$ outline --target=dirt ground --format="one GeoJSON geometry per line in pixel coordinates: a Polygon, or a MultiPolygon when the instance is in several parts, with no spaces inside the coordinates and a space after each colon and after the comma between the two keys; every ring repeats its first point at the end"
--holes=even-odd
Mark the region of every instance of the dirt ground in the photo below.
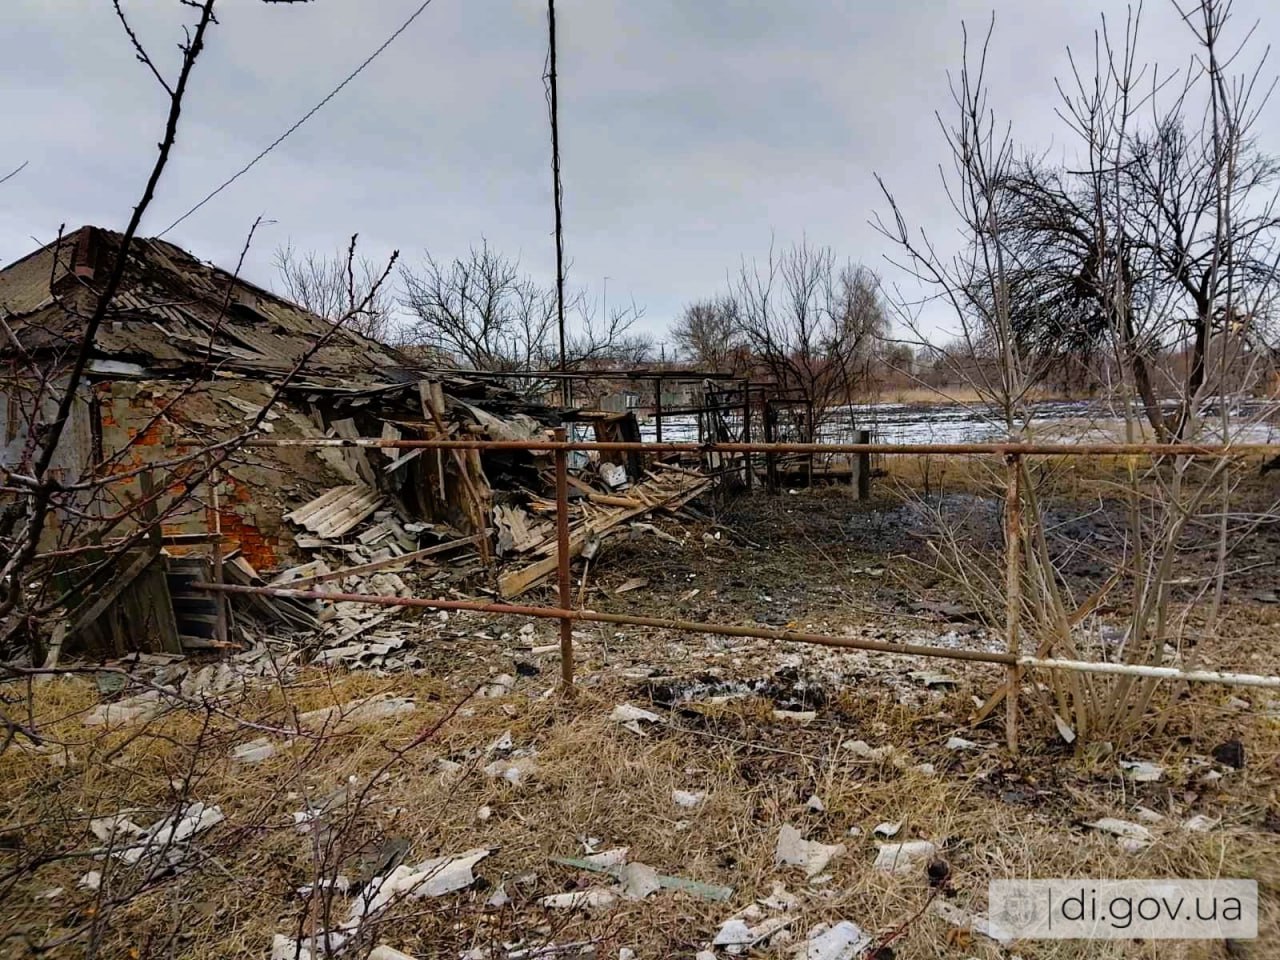
{"type": "MultiPolygon", "coordinates": [[[[1024,696],[1019,754],[1004,750],[1002,711],[977,727],[968,718],[1002,680],[1002,667],[717,636],[582,623],[575,630],[576,697],[558,693],[557,622],[411,611],[399,619],[422,664],[397,674],[294,666],[216,698],[197,693],[149,718],[102,727],[84,724],[101,700],[123,695],[80,673],[5,687],[5,714],[24,715],[50,740],[37,749],[20,738],[0,755],[0,925],[6,955],[136,957],[269,957],[273,945],[341,926],[360,890],[396,866],[482,849],[473,884],[435,897],[399,899],[352,931],[339,956],[362,956],[383,943],[414,957],[691,957],[707,949],[731,917],[764,934],[739,955],[802,958],[819,924],[857,923],[883,958],[1280,957],[1280,698],[1272,691],[1202,686],[1185,692],[1164,726],[1117,750],[1072,748],[1024,696]],[[981,931],[990,879],[1072,877],[1256,878],[1261,895],[1261,939],[1236,942],[1025,941],[1004,946],[981,931]],[[95,832],[95,819],[123,812],[144,827],[196,802],[216,806],[225,819],[131,865],[95,832]],[[626,847],[626,862],[731,891],[721,901],[687,889],[661,888],[638,900],[616,894],[613,877],[556,861],[626,847]],[[366,721],[353,714],[309,729],[298,714],[371,696],[407,698],[397,712],[366,721]],[[775,857],[785,825],[809,840],[844,847],[812,875],[775,857]],[[930,841],[937,850],[895,874],[874,867],[881,844],[930,841]],[[1090,825],[1107,816],[1138,824],[1147,835],[1131,843],[1090,825]],[[543,904],[546,896],[589,891],[604,905],[570,910],[543,904]],[[254,763],[232,758],[236,747],[265,738],[274,753],[254,763]],[[1133,779],[1123,761],[1157,764],[1159,779],[1133,779]]],[[[930,566],[934,507],[957,519],[974,564],[999,564],[1000,506],[983,482],[933,474],[925,506],[894,496],[895,472],[867,504],[834,487],[699,505],[711,521],[654,520],[655,528],[608,539],[587,571],[575,567],[575,589],[589,608],[966,648],[1004,649],[1000,626],[930,566]]],[[[1218,629],[1196,645],[1201,666],[1280,674],[1280,604],[1273,603],[1280,528],[1262,525],[1218,629]]],[[[1113,563],[1118,507],[1086,484],[1052,502],[1053,542],[1074,592],[1087,595],[1113,563]]],[[[1278,491],[1253,476],[1240,496],[1265,505],[1278,491]]],[[[1205,543],[1187,543],[1187,570],[1204,562],[1205,543]]]]}

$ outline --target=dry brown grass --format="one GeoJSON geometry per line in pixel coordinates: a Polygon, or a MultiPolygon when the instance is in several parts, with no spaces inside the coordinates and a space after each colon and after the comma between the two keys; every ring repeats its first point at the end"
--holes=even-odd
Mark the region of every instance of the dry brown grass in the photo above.
{"type": "MultiPolygon", "coordinates": [[[[853,919],[870,930],[888,931],[915,912],[929,892],[923,876],[889,877],[872,872],[871,827],[884,820],[903,820],[902,838],[926,838],[942,844],[959,898],[982,907],[989,878],[1013,876],[1245,876],[1262,883],[1266,930],[1276,933],[1279,841],[1256,823],[1276,803],[1274,767],[1280,748],[1275,722],[1225,712],[1220,691],[1197,691],[1199,731],[1177,730],[1150,748],[1174,775],[1167,783],[1135,785],[1116,776],[1114,764],[1077,765],[1043,742],[1015,762],[994,749],[963,756],[941,746],[968,710],[968,688],[909,707],[876,682],[840,693],[809,727],[775,721],[770,703],[750,698],[673,714],[672,723],[642,738],[607,719],[616,702],[637,699],[636,690],[590,667],[600,654],[587,644],[587,684],[574,704],[543,697],[540,677],[511,697],[474,700],[432,739],[394,764],[353,815],[336,858],[348,876],[388,836],[408,840],[411,861],[479,846],[498,848],[479,868],[485,888],[401,907],[378,928],[378,938],[418,956],[446,956],[502,941],[599,939],[601,957],[626,944],[643,956],[689,955],[712,936],[720,921],[780,880],[805,898],[793,928],[799,937],[816,922],[853,919]],[[666,892],[601,914],[550,915],[532,903],[537,896],[599,881],[549,859],[581,854],[581,837],[598,838],[600,848],[629,845],[632,857],[666,872],[737,888],[732,904],[713,904],[666,892]],[[809,837],[851,846],[819,887],[771,862],[778,829],[795,822],[809,837]],[[1180,759],[1227,732],[1243,734],[1251,764],[1210,792],[1178,773],[1180,759]],[[1132,818],[1137,803],[1172,812],[1156,843],[1137,856],[1122,853],[1113,840],[1080,828],[1075,821],[1107,814],[1132,818]],[[484,747],[508,729],[517,746],[536,746],[539,770],[531,783],[515,787],[480,775],[484,747]],[[838,746],[848,737],[898,745],[907,765],[855,760],[838,746]],[[1198,835],[1176,829],[1176,818],[1191,808],[1227,818],[1221,830],[1198,835]],[[694,812],[672,806],[671,789],[707,790],[709,800],[694,812]],[[484,909],[491,888],[504,880],[515,901],[501,911],[484,909]],[[459,777],[443,777],[435,764],[442,755],[464,762],[459,777]],[[815,792],[827,807],[820,815],[803,808],[815,792]],[[911,769],[922,761],[936,764],[937,776],[911,769]],[[538,878],[525,887],[511,881],[530,871],[538,878]]],[[[468,688],[428,678],[324,675],[315,670],[291,696],[300,710],[386,690],[418,698],[420,710],[320,744],[300,741],[263,763],[246,767],[225,760],[231,741],[256,737],[219,718],[209,724],[186,710],[152,722],[146,734],[126,727],[98,741],[74,719],[58,720],[97,699],[84,679],[62,679],[36,688],[36,715],[42,730],[77,741],[74,761],[62,770],[43,757],[7,750],[3,759],[5,821],[18,827],[20,850],[5,852],[6,869],[24,854],[86,847],[84,816],[131,808],[162,812],[170,779],[194,772],[193,798],[220,805],[228,819],[197,843],[217,863],[160,884],[112,913],[102,937],[102,956],[154,955],[178,927],[177,956],[265,955],[273,934],[295,930],[303,906],[292,890],[315,879],[314,837],[296,833],[291,816],[307,796],[321,798],[346,785],[355,791],[468,688]]],[[[92,898],[75,883],[90,861],[54,861],[21,879],[7,894],[4,924],[42,942],[85,921],[92,898]],[[54,901],[36,898],[57,885],[67,891],[54,901]]],[[[1002,956],[997,946],[926,914],[898,942],[898,957],[1002,956]]],[[[1178,956],[1164,948],[1061,944],[1046,950],[1022,949],[1023,957],[1178,956]]],[[[252,694],[236,710],[259,721],[280,717],[282,692],[252,694]]],[[[1220,946],[1188,947],[1185,956],[1219,956],[1220,946]]],[[[57,953],[82,956],[82,942],[57,953]]],[[[968,734],[990,744],[995,734],[968,734]]]]}

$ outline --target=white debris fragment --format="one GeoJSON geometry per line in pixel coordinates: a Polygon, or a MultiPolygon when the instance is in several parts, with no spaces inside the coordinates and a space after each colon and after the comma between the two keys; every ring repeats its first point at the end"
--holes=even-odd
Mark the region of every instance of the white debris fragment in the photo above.
{"type": "Polygon", "coordinates": [[[79,887],[95,891],[99,890],[101,886],[102,875],[100,871],[95,870],[91,870],[82,875],[77,884],[79,887]]]}
{"type": "Polygon", "coordinates": [[[38,899],[53,900],[62,896],[65,891],[63,887],[59,886],[42,891],[34,896],[38,899]]]}
{"type": "Polygon", "coordinates": [[[979,744],[970,740],[957,736],[952,736],[947,740],[945,745],[946,749],[956,751],[963,751],[980,749],[979,744]]]}
{"type": "Polygon", "coordinates": [[[628,704],[624,703],[616,706],[609,718],[632,732],[642,736],[647,735],[641,723],[663,723],[662,717],[647,710],[628,704]]]}
{"type": "Polygon", "coordinates": [[[1137,782],[1155,782],[1161,780],[1164,774],[1164,768],[1156,764],[1144,761],[1120,761],[1119,765],[1125,776],[1130,779],[1137,782]]]}
{"type": "Polygon", "coordinates": [[[842,844],[829,845],[804,839],[796,827],[786,824],[780,829],[775,851],[775,861],[779,864],[793,865],[803,867],[807,877],[814,877],[821,873],[832,859],[844,853],[847,848],[842,844]]]}
{"type": "Polygon", "coordinates": [[[786,890],[785,884],[779,881],[773,881],[769,896],[757,902],[769,909],[781,912],[789,912],[799,907],[799,898],[786,890]]]}
{"type": "Polygon", "coordinates": [[[456,855],[430,859],[415,866],[399,865],[391,873],[373,877],[353,903],[344,929],[355,929],[368,917],[378,913],[391,903],[402,898],[415,898],[437,897],[471,886],[476,881],[472,868],[492,852],[487,848],[478,848],[456,855]]]}
{"type": "Polygon", "coordinates": [[[908,673],[910,678],[928,687],[943,686],[954,686],[960,682],[954,677],[940,672],[928,670],[915,670],[908,673]]]}
{"type": "Polygon", "coordinates": [[[512,898],[506,893],[505,884],[500,884],[486,902],[487,906],[496,909],[500,909],[508,904],[512,898]]]}
{"type": "Polygon", "coordinates": [[[173,863],[184,855],[183,845],[186,840],[210,828],[225,819],[218,806],[207,806],[197,801],[190,804],[177,814],[163,819],[139,837],[137,842],[116,852],[115,856],[128,864],[136,864],[145,857],[152,855],[165,854],[173,863]]]}
{"type": "Polygon", "coordinates": [[[775,720],[794,722],[802,725],[806,725],[813,722],[817,716],[816,711],[797,711],[778,709],[773,709],[773,716],[775,720]]]}
{"type": "Polygon", "coordinates": [[[865,740],[857,739],[858,740],[845,741],[842,745],[842,749],[848,750],[859,759],[878,761],[892,758],[896,752],[894,747],[890,745],[879,747],[871,747],[865,740]]]}
{"type": "Polygon", "coordinates": [[[632,949],[627,947],[620,947],[618,954],[618,960],[636,960],[637,956],[636,952],[632,949]]]}
{"type": "Polygon", "coordinates": [[[481,805],[476,812],[476,819],[482,821],[482,822],[488,820],[492,814],[492,810],[490,806],[486,805],[481,805]]]}
{"type": "Polygon", "coordinates": [[[926,762],[915,765],[912,769],[919,773],[929,776],[933,776],[937,773],[935,766],[931,763],[926,762]]]}
{"type": "Polygon", "coordinates": [[[890,839],[897,835],[900,831],[902,826],[902,822],[890,822],[886,821],[878,824],[873,828],[873,834],[886,839],[890,839]]]}
{"type": "Polygon", "coordinates": [[[873,867],[879,871],[896,875],[908,875],[920,869],[925,861],[930,859],[938,852],[935,843],[923,840],[879,845],[873,867]]]}
{"type": "Polygon", "coordinates": [[[1104,817],[1095,821],[1085,822],[1084,826],[1121,838],[1150,843],[1154,838],[1150,831],[1145,827],[1139,824],[1111,817],[1104,817]]]}
{"type": "Polygon", "coordinates": [[[345,704],[320,708],[300,715],[297,720],[300,728],[311,730],[323,729],[333,732],[339,729],[346,729],[416,711],[416,704],[411,699],[387,694],[358,699],[345,704]]]}
{"type": "Polygon", "coordinates": [[[386,944],[379,944],[368,954],[368,960],[415,960],[414,957],[386,944]]]}
{"type": "Polygon", "coordinates": [[[593,888],[591,889],[550,895],[540,898],[539,903],[543,906],[553,909],[586,910],[606,909],[614,905],[617,900],[617,896],[613,891],[603,888],[593,888]]]}
{"type": "Polygon", "coordinates": [[[1182,829],[1191,832],[1208,832],[1214,829],[1221,822],[1221,818],[1213,818],[1203,814],[1197,814],[1188,819],[1181,824],[1182,829]]]}
{"type": "Polygon", "coordinates": [[[673,789],[672,792],[672,802],[677,806],[684,808],[694,808],[701,805],[706,799],[706,792],[695,792],[673,789]]]}
{"type": "Polygon", "coordinates": [[[1139,806],[1135,808],[1135,812],[1138,819],[1146,823],[1159,823],[1163,821],[1165,817],[1156,811],[1144,806],[1139,806]]]}
{"type": "Polygon", "coordinates": [[[616,874],[619,881],[618,891],[625,899],[634,900],[643,900],[652,893],[660,889],[661,885],[657,871],[650,866],[637,862],[625,864],[616,874]]]}
{"type": "Polygon", "coordinates": [[[105,844],[120,845],[122,837],[145,835],[147,831],[130,819],[123,813],[118,813],[114,815],[90,820],[90,830],[98,840],[105,844]]]}
{"type": "Polygon", "coordinates": [[[500,674],[483,687],[480,692],[480,696],[487,698],[496,698],[508,695],[516,684],[516,678],[508,674],[500,674]]]}
{"type": "Polygon", "coordinates": [[[150,719],[160,713],[165,708],[160,691],[150,690],[141,694],[111,703],[100,704],[84,716],[82,723],[87,726],[111,725],[150,719]]]}
{"type": "Polygon", "coordinates": [[[535,758],[531,756],[518,757],[520,758],[498,760],[491,763],[483,768],[483,773],[493,779],[503,779],[514,785],[519,785],[526,780],[536,774],[538,768],[535,758]]]}
{"type": "Polygon", "coordinates": [[[334,877],[322,879],[319,884],[308,884],[298,887],[296,892],[299,896],[306,897],[311,895],[317,889],[322,890],[332,890],[342,895],[346,895],[350,889],[351,885],[350,879],[344,875],[338,875],[334,877]]]}
{"type": "Polygon", "coordinates": [[[236,745],[231,752],[232,759],[238,762],[247,763],[256,763],[264,761],[276,753],[276,746],[266,737],[236,745]]]}
{"type": "Polygon", "coordinates": [[[932,908],[935,913],[956,927],[974,932],[995,941],[1005,947],[1011,946],[1017,938],[1011,931],[982,914],[975,914],[953,903],[939,899],[933,901],[932,908]]]}
{"type": "Polygon", "coordinates": [[[819,925],[810,930],[808,938],[798,956],[804,960],[854,960],[861,955],[873,940],[856,924],[849,921],[841,921],[833,926],[819,925]]]}
{"type": "Polygon", "coordinates": [[[596,867],[607,869],[623,866],[627,861],[629,847],[622,847],[589,854],[583,858],[584,862],[589,863],[596,867]]]}
{"type": "Polygon", "coordinates": [[[514,743],[511,730],[506,730],[500,737],[496,739],[487,746],[485,752],[490,754],[497,752],[508,752],[513,749],[514,743]]]}
{"type": "Polygon", "coordinates": [[[812,812],[820,813],[825,812],[826,808],[822,800],[816,794],[812,794],[806,802],[806,809],[812,812]]]}
{"type": "Polygon", "coordinates": [[[712,941],[712,945],[725,947],[732,946],[746,946],[753,942],[751,929],[742,918],[732,918],[723,923],[712,941]]]}

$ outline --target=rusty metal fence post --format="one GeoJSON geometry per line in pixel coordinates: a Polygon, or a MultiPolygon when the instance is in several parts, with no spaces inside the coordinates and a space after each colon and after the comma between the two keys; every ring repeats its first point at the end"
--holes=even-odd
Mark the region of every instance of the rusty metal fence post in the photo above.
{"type": "MultiPolygon", "coordinates": [[[[1021,517],[1020,484],[1021,456],[1014,454],[1006,457],[1005,534],[1006,548],[1006,630],[1007,652],[1015,657],[1020,655],[1021,577],[1021,517]]],[[[1007,667],[1006,720],[1006,740],[1010,751],[1016,753],[1018,748],[1017,722],[1018,716],[1019,668],[1015,663],[1007,667]]]]}
{"type": "MultiPolygon", "coordinates": [[[[570,574],[567,451],[560,446],[555,451],[556,516],[558,583],[559,605],[562,610],[572,609],[572,591],[570,574]]],[[[574,693],[574,678],[572,620],[561,617],[560,622],[560,646],[562,693],[571,697],[574,693]]],[[[555,428],[554,439],[560,443],[566,442],[567,436],[565,428],[555,428]]]]}
{"type": "MultiPolygon", "coordinates": [[[[207,460],[208,476],[207,480],[210,496],[213,517],[212,564],[213,581],[220,584],[224,582],[224,563],[217,467],[213,463],[211,456],[207,460]]],[[[228,599],[225,594],[215,595],[216,609],[215,638],[224,650],[229,645],[228,628],[228,599]]]]}

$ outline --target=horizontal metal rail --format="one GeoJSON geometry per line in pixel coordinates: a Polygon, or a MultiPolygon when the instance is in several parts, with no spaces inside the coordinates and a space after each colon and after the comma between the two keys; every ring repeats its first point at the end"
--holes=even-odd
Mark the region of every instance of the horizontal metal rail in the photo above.
{"type": "Polygon", "coordinates": [[[705,443],[671,442],[444,439],[335,438],[256,438],[247,440],[241,445],[253,448],[300,447],[487,450],[590,451],[649,453],[769,453],[914,455],[1059,456],[1174,456],[1219,457],[1280,454],[1280,443],[1195,444],[1191,443],[1088,443],[1082,444],[1013,442],[913,444],[879,443],[817,443],[709,442],[705,443]]]}
{"type": "Polygon", "coordinates": [[[295,590],[273,587],[197,582],[194,587],[214,592],[268,596],[300,600],[362,603],[380,606],[452,610],[645,627],[746,638],[772,640],[903,655],[1081,672],[1110,673],[1236,686],[1280,688],[1280,677],[1209,671],[1183,671],[1176,668],[1023,657],[1007,652],[987,651],[875,640],[857,637],[841,637],[798,631],[720,624],[584,610],[488,602],[295,590]]]}

